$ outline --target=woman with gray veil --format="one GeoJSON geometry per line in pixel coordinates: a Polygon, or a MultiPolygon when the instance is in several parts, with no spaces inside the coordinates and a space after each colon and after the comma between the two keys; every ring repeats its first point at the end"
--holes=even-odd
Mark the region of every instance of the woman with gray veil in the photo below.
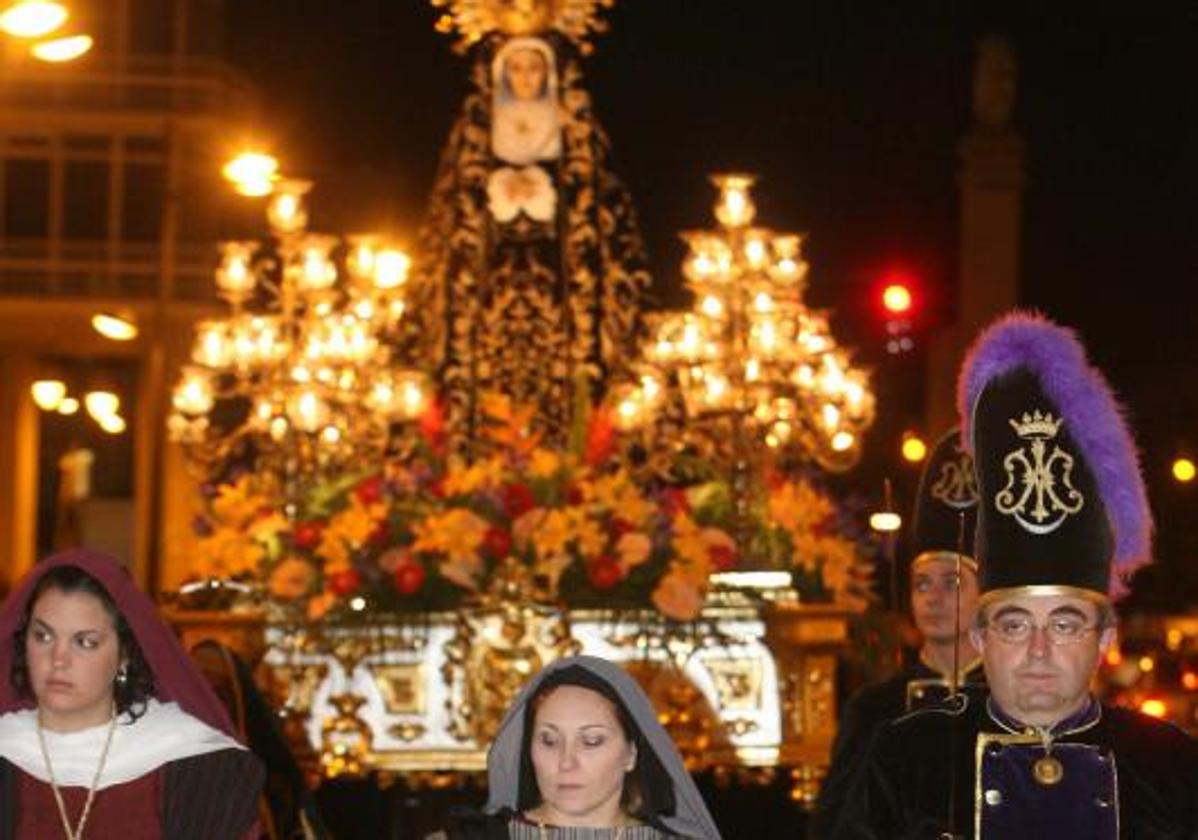
{"type": "Polygon", "coordinates": [[[589,656],[575,656],[552,662],[524,687],[508,711],[488,754],[489,798],[484,812],[451,814],[445,833],[450,840],[504,838],[512,840],[656,840],[660,838],[720,839],[720,835],[696,787],[644,692],[623,669],[605,660],[589,656]]]}

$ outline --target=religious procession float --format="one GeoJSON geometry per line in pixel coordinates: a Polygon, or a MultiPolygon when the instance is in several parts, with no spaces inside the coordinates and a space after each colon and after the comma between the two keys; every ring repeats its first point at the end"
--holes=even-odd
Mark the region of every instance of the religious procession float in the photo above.
{"type": "Polygon", "coordinates": [[[269,237],[225,244],[214,282],[230,311],[198,325],[192,361],[177,382],[169,428],[197,473],[195,580],[180,592],[170,614],[188,642],[215,637],[255,662],[292,735],[308,743],[326,777],[375,771],[416,779],[479,771],[503,711],[525,679],[556,657],[583,651],[619,662],[641,681],[692,769],[791,775],[798,798],[811,798],[835,733],[837,653],[848,643],[848,621],[869,599],[869,538],[827,478],[854,465],[875,408],[867,377],[832,336],[827,314],[806,306],[803,239],[756,223],[750,175],[715,175],[715,225],[683,234],[689,252],[681,269],[694,302],[684,310],[648,312],[650,276],[631,196],[611,168],[609,141],[594,115],[582,63],[603,23],[598,0],[434,0],[469,67],[470,88],[445,145],[414,258],[375,238],[332,236],[308,230],[307,182],[279,180],[268,202],[269,237]]]}

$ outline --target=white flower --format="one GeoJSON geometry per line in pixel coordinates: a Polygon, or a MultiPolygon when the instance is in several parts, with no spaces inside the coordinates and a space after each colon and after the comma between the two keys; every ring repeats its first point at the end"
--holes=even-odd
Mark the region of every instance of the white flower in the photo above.
{"type": "Polygon", "coordinates": [[[556,208],[556,192],[547,172],[538,166],[529,166],[521,168],[501,167],[492,172],[488,180],[487,189],[489,210],[498,222],[510,222],[522,211],[535,221],[546,222],[553,218],[556,208]]]}

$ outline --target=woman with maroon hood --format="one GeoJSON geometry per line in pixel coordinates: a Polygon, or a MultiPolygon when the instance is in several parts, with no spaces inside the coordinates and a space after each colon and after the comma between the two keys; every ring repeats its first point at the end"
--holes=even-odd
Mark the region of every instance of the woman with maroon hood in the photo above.
{"type": "Polygon", "coordinates": [[[0,609],[0,840],[31,837],[76,840],[83,838],[239,840],[256,834],[256,804],[263,777],[259,762],[235,738],[226,711],[148,599],[113,558],[90,550],[72,549],[40,562],[0,609]]]}

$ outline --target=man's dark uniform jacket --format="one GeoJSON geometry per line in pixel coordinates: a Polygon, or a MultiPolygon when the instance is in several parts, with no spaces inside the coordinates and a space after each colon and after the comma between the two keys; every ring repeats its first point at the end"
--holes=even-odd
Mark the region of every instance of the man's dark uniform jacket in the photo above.
{"type": "Polygon", "coordinates": [[[1036,764],[1046,756],[1041,737],[1004,717],[991,702],[968,703],[963,711],[931,710],[915,712],[880,728],[848,795],[831,836],[841,838],[939,838],[951,829],[954,837],[1005,840],[1140,838],[1198,838],[1198,742],[1170,724],[1092,700],[1083,710],[1054,727],[1051,757],[1059,762],[1060,778],[1050,785],[1036,780],[1036,764]],[[950,795],[954,810],[950,826],[950,795]]]}
{"type": "MultiPolygon", "coordinates": [[[[862,688],[845,705],[833,747],[830,767],[821,787],[816,811],[812,816],[810,837],[815,838],[828,837],[850,787],[855,773],[863,763],[873,735],[878,728],[914,710],[937,707],[945,702],[951,690],[948,679],[940,672],[918,659],[915,664],[883,682],[862,688]]],[[[963,669],[961,689],[969,696],[971,702],[983,702],[986,695],[985,675],[979,660],[963,669]]]]}

